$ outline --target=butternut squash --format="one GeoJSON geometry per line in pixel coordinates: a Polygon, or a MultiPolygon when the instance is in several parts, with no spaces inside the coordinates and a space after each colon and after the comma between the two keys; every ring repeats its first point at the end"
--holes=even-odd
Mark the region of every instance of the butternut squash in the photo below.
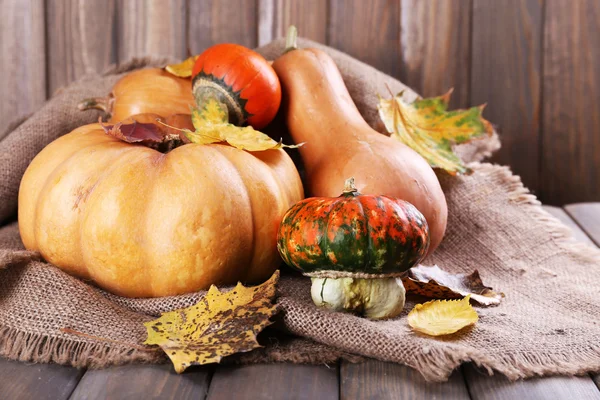
{"type": "Polygon", "coordinates": [[[289,132],[296,143],[305,142],[300,151],[306,170],[306,189],[311,196],[334,197],[343,189],[340,185],[349,177],[354,177],[359,191],[364,194],[385,195],[411,202],[425,217],[429,226],[431,238],[430,253],[439,245],[445,233],[447,218],[447,206],[444,194],[433,170],[423,158],[407,146],[372,129],[363,118],[353,102],[335,62],[323,51],[316,49],[297,49],[285,53],[274,62],[273,66],[281,82],[283,94],[283,107],[289,132]]]}

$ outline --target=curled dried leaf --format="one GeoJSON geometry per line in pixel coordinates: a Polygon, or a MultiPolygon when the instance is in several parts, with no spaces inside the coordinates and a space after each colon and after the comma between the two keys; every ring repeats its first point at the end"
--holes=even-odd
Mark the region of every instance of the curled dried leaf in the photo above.
{"type": "Polygon", "coordinates": [[[445,335],[454,333],[466,327],[474,324],[478,321],[478,317],[477,313],[470,304],[469,299],[470,296],[466,296],[463,300],[435,300],[422,304],[417,304],[408,315],[407,319],[410,326],[415,330],[422,333],[433,336],[445,335]]]}
{"type": "Polygon", "coordinates": [[[402,280],[407,292],[437,299],[455,299],[464,297],[470,295],[472,300],[481,305],[488,306],[499,304],[504,295],[493,291],[492,288],[484,285],[477,270],[469,274],[453,274],[443,270],[436,265],[430,266],[419,265],[410,269],[407,274],[402,280]]]}
{"type": "Polygon", "coordinates": [[[193,68],[196,61],[199,56],[195,55],[188,58],[180,63],[167,65],[165,68],[166,71],[178,77],[184,78],[191,77],[193,68]]]}
{"type": "MultiPolygon", "coordinates": [[[[140,114],[113,125],[105,124],[99,121],[106,134],[127,143],[144,145],[148,147],[163,151],[167,151],[178,145],[182,142],[180,134],[162,124],[163,119],[157,115],[153,114],[140,114]]],[[[179,125],[179,119],[175,122],[179,125]]]]}
{"type": "Polygon", "coordinates": [[[268,281],[256,287],[245,287],[240,283],[233,289],[227,292],[221,292],[214,284],[198,303],[190,307],[162,314],[160,318],[145,323],[148,336],[145,344],[161,346],[172,362],[177,373],[182,373],[188,366],[219,362],[223,357],[240,352],[246,352],[260,346],[255,336],[271,323],[270,318],[277,313],[277,307],[272,303],[276,293],[276,287],[279,277],[279,271],[276,271],[268,281]]]}
{"type": "Polygon", "coordinates": [[[164,133],[163,129],[155,124],[149,123],[140,123],[136,121],[129,123],[120,123],[113,125],[102,125],[105,133],[127,143],[163,143],[164,133]]]}
{"type": "Polygon", "coordinates": [[[391,99],[380,99],[378,107],[380,117],[391,136],[409,146],[427,160],[432,167],[443,169],[453,175],[460,173],[469,173],[470,171],[453,151],[452,146],[456,144],[468,143],[473,140],[493,133],[493,128],[490,122],[482,117],[483,106],[473,107],[468,109],[447,111],[452,90],[444,95],[437,97],[422,99],[418,99],[411,103],[404,101],[402,92],[391,99]]]}

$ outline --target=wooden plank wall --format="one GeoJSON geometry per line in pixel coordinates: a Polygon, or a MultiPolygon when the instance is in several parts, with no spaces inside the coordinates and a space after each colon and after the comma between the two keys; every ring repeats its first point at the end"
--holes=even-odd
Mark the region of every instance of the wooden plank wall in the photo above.
{"type": "Polygon", "coordinates": [[[404,81],[425,96],[441,94],[454,86],[452,106],[459,107],[487,103],[485,116],[496,124],[502,136],[503,147],[494,158],[496,162],[509,165],[544,202],[558,205],[600,199],[600,54],[600,0],[203,0],[0,0],[3,18],[0,30],[2,81],[0,87],[0,118],[5,121],[36,109],[59,88],[89,72],[101,71],[110,64],[143,55],[161,55],[183,58],[188,50],[197,53],[214,43],[229,41],[251,46],[261,45],[284,34],[288,25],[295,24],[301,35],[340,49],[404,81]]]}

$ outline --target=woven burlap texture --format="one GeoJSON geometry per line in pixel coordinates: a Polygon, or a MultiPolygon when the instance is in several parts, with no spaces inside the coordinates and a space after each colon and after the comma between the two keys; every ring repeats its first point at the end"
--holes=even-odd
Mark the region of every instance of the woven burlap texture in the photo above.
{"type": "MultiPolygon", "coordinates": [[[[473,175],[462,177],[439,176],[448,200],[449,212],[448,230],[442,245],[426,263],[435,263],[452,272],[469,272],[478,268],[485,283],[505,293],[506,297],[500,306],[487,308],[476,307],[481,318],[474,328],[453,336],[435,339],[412,332],[406,322],[406,314],[415,304],[410,298],[402,315],[394,320],[376,322],[345,314],[328,312],[315,307],[310,298],[310,280],[290,273],[284,275],[280,281],[278,302],[282,311],[275,326],[303,338],[278,341],[266,339],[264,349],[236,358],[240,362],[285,361],[319,363],[354,354],[406,364],[417,369],[429,380],[445,380],[461,362],[472,361],[488,369],[499,371],[512,379],[546,374],[576,374],[600,370],[600,309],[596,303],[600,287],[600,251],[573,241],[567,228],[542,210],[539,203],[506,168],[473,162],[473,175]]],[[[56,362],[78,366],[99,367],[136,361],[157,362],[166,360],[160,351],[143,345],[145,330],[142,323],[165,311],[194,304],[204,293],[157,299],[129,299],[117,297],[67,275],[21,247],[17,225],[13,223],[0,229],[0,354],[15,359],[40,362],[56,362]]],[[[0,218],[7,222],[16,212],[19,181],[28,163],[46,144],[80,125],[95,121],[100,114],[78,112],[75,106],[83,97],[106,95],[122,71],[147,65],[147,60],[140,60],[101,77],[90,76],[62,90],[40,110],[7,135],[0,143],[0,218]]],[[[406,88],[401,83],[342,53],[320,46],[330,53],[340,68],[357,106],[372,126],[379,127],[376,109],[377,94],[387,94],[386,83],[395,92],[406,88]]],[[[479,160],[499,147],[495,137],[458,149],[465,160],[479,160]]],[[[276,41],[259,50],[269,59],[281,53],[283,41],[276,41]]],[[[307,41],[300,41],[301,47],[318,45],[307,41]]]]}

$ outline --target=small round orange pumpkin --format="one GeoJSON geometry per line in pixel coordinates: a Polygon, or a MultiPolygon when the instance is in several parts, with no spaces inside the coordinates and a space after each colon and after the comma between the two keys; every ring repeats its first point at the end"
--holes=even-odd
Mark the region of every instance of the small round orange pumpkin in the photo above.
{"type": "Polygon", "coordinates": [[[270,150],[252,153],[221,144],[184,144],[165,154],[144,146],[126,143],[107,135],[99,123],[81,127],[51,143],[33,160],[22,179],[19,195],[19,226],[23,243],[27,249],[39,251],[46,260],[79,277],[92,280],[109,292],[128,297],[150,297],[175,295],[207,288],[212,284],[231,284],[237,281],[258,282],[270,276],[280,263],[276,245],[277,230],[282,217],[288,208],[303,197],[303,189],[295,166],[284,150],[270,150]]]}
{"type": "Polygon", "coordinates": [[[133,71],[127,74],[116,83],[108,96],[101,98],[91,98],[85,100],[77,106],[80,110],[97,109],[107,112],[110,116],[108,122],[120,122],[135,115],[145,113],[151,113],[166,117],[173,114],[188,114],[194,105],[194,100],[191,90],[191,80],[187,78],[179,78],[159,68],[150,68],[133,71]]]}
{"type": "Polygon", "coordinates": [[[218,44],[207,49],[196,60],[192,73],[193,91],[196,104],[201,107],[206,98],[216,98],[228,107],[230,122],[239,126],[247,123],[257,129],[263,128],[273,120],[279,108],[281,101],[281,87],[276,73],[263,56],[252,50],[238,44],[218,44]]]}

